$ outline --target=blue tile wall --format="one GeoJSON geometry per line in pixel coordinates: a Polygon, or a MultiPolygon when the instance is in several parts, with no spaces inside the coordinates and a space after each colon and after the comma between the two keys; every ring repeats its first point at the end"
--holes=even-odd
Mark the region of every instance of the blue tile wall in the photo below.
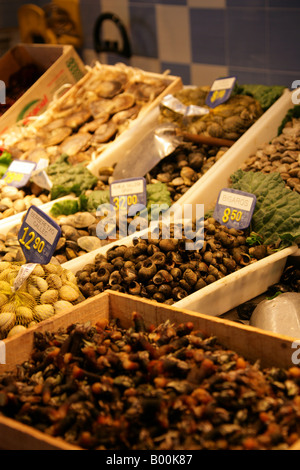
{"type": "Polygon", "coordinates": [[[221,9],[201,9],[191,8],[189,14],[190,12],[191,47],[192,45],[192,60],[197,63],[212,64],[225,65],[226,60],[225,53],[225,10],[221,9]]]}
{"type": "MultiPolygon", "coordinates": [[[[129,61],[134,65],[134,58],[152,60],[159,65],[162,72],[169,68],[172,74],[180,75],[185,84],[192,83],[192,77],[198,77],[194,70],[208,70],[206,76],[211,76],[212,70],[226,70],[229,75],[236,75],[240,82],[272,84],[278,84],[290,87],[293,80],[300,79],[300,60],[298,51],[300,12],[300,0],[215,0],[211,2],[207,0],[110,0],[109,7],[111,11],[125,15],[125,23],[129,25],[128,30],[133,56],[129,61]],[[173,48],[170,61],[166,61],[166,41],[162,48],[158,38],[167,38],[161,31],[162,25],[161,15],[165,8],[172,10],[174,7],[174,17],[178,18],[178,9],[182,9],[186,14],[181,28],[169,21],[162,26],[180,36],[189,52],[184,60],[182,52],[176,63],[176,55],[173,48]],[[164,57],[159,56],[161,49],[164,53],[164,57]],[[172,31],[172,27],[177,29],[172,31]]],[[[98,16],[108,4],[108,0],[79,0],[84,34],[84,50],[93,51],[93,29],[98,16]]],[[[0,1],[0,28],[17,27],[17,11],[20,5],[27,2],[23,0],[0,1]]],[[[33,3],[41,6],[51,0],[39,0],[33,3]]],[[[115,57],[109,56],[107,60],[112,64],[115,57]]]]}

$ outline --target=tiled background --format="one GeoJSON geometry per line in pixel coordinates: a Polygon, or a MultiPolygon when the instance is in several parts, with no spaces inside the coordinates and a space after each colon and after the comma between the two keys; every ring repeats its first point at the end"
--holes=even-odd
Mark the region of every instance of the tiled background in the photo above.
{"type": "MultiPolygon", "coordinates": [[[[85,62],[90,64],[96,59],[108,63],[123,61],[131,65],[155,72],[163,72],[168,69],[172,74],[181,76],[184,83],[196,85],[209,84],[219,76],[236,75],[240,83],[278,84],[290,87],[294,80],[300,79],[299,29],[300,17],[300,0],[79,0],[84,36],[84,46],[80,52],[85,62]],[[127,30],[133,54],[129,60],[115,54],[96,54],[94,50],[93,30],[97,18],[103,12],[113,12],[121,19],[127,30]]],[[[34,3],[42,6],[50,1],[23,2],[19,0],[0,1],[0,28],[17,26],[17,9],[23,3],[34,3]]],[[[103,25],[103,38],[121,42],[121,36],[114,24],[106,21],[103,25]]]]}

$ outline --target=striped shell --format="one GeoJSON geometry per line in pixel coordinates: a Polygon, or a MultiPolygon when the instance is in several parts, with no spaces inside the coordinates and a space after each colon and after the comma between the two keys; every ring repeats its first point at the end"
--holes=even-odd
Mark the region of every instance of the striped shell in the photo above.
{"type": "Polygon", "coordinates": [[[9,311],[5,311],[0,314],[0,334],[1,338],[6,338],[7,334],[15,324],[16,318],[15,314],[9,311]]]}

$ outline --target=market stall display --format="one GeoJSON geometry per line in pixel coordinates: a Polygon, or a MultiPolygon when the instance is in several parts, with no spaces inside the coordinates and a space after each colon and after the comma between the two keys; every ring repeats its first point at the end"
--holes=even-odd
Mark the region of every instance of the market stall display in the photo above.
{"type": "Polygon", "coordinates": [[[248,450],[278,449],[285,450],[299,448],[298,416],[299,412],[299,368],[291,361],[292,338],[264,333],[256,329],[230,322],[163,306],[159,309],[151,302],[129,298],[125,294],[104,293],[77,306],[68,312],[35,327],[25,335],[5,340],[11,363],[0,367],[0,428],[3,432],[3,444],[7,449],[22,448],[40,449],[157,450],[217,449],[248,450]],[[274,358],[274,350],[279,352],[274,358]]]}

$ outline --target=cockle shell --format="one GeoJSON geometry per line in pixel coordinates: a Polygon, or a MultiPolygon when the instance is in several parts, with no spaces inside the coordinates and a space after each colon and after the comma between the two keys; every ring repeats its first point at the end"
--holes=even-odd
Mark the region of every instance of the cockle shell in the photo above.
{"type": "Polygon", "coordinates": [[[80,294],[79,290],[74,288],[69,285],[63,285],[59,290],[59,296],[61,300],[64,300],[72,302],[78,299],[78,298],[80,294]]]}
{"type": "Polygon", "coordinates": [[[4,338],[12,327],[14,326],[16,319],[16,317],[14,313],[10,311],[5,311],[0,314],[0,337],[4,338]]]}
{"type": "Polygon", "coordinates": [[[21,306],[16,308],[16,313],[15,311],[16,317],[16,322],[17,324],[27,326],[33,319],[33,312],[31,308],[23,306],[21,306]]]}
{"type": "Polygon", "coordinates": [[[23,325],[19,324],[14,326],[13,327],[9,332],[8,331],[7,338],[9,338],[17,334],[22,333],[25,331],[27,331],[27,327],[23,325]]]}
{"type": "Polygon", "coordinates": [[[48,288],[49,287],[47,281],[41,277],[37,276],[31,276],[31,280],[34,285],[38,288],[41,293],[46,291],[48,288]]]}
{"type": "Polygon", "coordinates": [[[42,293],[40,297],[40,302],[43,304],[53,304],[58,298],[58,291],[55,289],[48,289],[48,290],[42,293]]]}
{"type": "Polygon", "coordinates": [[[54,315],[55,311],[53,306],[49,304],[40,304],[42,305],[37,305],[34,307],[33,314],[34,319],[39,322],[51,317],[52,316],[54,315]]]}
{"type": "Polygon", "coordinates": [[[74,306],[73,305],[71,302],[64,300],[59,300],[53,304],[55,311],[56,314],[59,313],[63,312],[68,309],[74,306]]]}
{"type": "Polygon", "coordinates": [[[62,288],[62,281],[61,277],[54,273],[50,274],[46,277],[47,284],[48,283],[49,288],[59,289],[61,286],[62,288]]]}

